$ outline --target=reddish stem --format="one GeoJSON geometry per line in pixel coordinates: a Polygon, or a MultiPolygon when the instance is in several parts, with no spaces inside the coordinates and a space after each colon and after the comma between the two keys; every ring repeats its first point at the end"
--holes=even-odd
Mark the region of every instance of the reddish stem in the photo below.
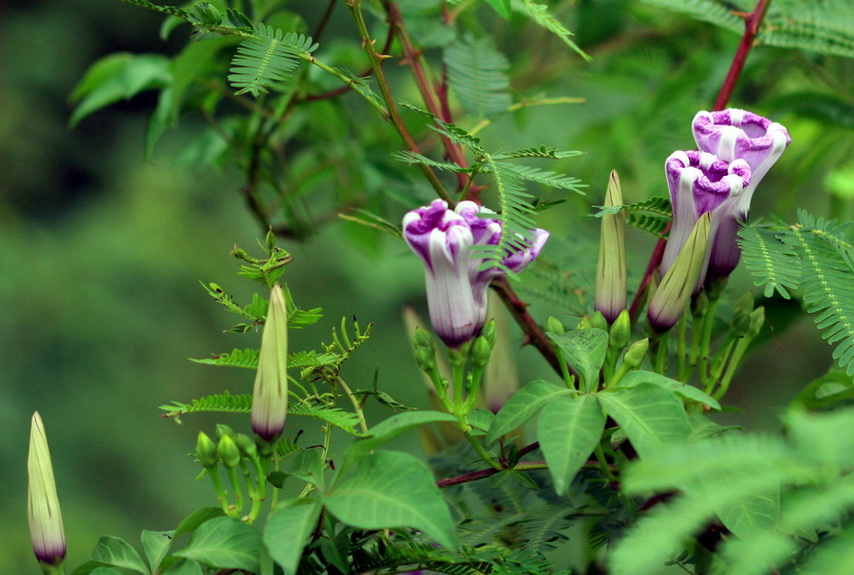
{"type": "MultiPolygon", "coordinates": [[[[743,36],[725,79],[713,105],[713,111],[723,110],[728,104],[755,40],[755,39],[772,0],[759,0],[754,10],[750,13],[742,16],[745,21],[745,30],[743,36]]],[[[660,264],[666,243],[665,239],[660,239],[655,247],[641,282],[630,307],[630,317],[634,322],[641,308],[653,274],[660,264]]],[[[670,225],[665,231],[669,231],[670,225]]]]}
{"type": "Polygon", "coordinates": [[[532,344],[548,362],[557,373],[562,373],[560,363],[556,354],[545,333],[527,311],[528,304],[520,300],[506,278],[497,278],[491,283],[491,287],[496,291],[515,320],[522,329],[526,336],[525,344],[532,344]]]}
{"type": "Polygon", "coordinates": [[[772,0],[759,0],[755,9],[749,14],[745,16],[745,31],[728,73],[713,106],[714,111],[723,110],[727,105],[731,97],[737,82],[742,72],[748,56],[753,46],[754,42],[771,1],[772,0]]]}

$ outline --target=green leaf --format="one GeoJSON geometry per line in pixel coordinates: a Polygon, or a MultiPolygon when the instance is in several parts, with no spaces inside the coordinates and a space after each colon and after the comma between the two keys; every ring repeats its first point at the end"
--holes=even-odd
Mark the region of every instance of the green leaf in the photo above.
{"type": "Polygon", "coordinates": [[[304,548],[316,525],[322,507],[317,501],[299,498],[282,501],[270,515],[264,528],[263,541],[274,561],[282,567],[285,573],[297,573],[297,568],[304,548]]]}
{"type": "Polygon", "coordinates": [[[132,54],[123,52],[110,55],[100,60],[91,67],[73,90],[70,96],[71,101],[77,104],[68,123],[73,126],[89,115],[120,100],[129,99],[141,92],[166,86],[171,79],[170,58],[156,54],[132,54]]]}
{"type": "Polygon", "coordinates": [[[589,395],[561,396],[551,399],[544,407],[538,421],[538,438],[558,495],[562,495],[566,493],[574,477],[599,442],[606,422],[606,416],[596,396],[589,395]]]}
{"type": "Polygon", "coordinates": [[[773,530],[766,530],[753,533],[746,539],[735,537],[725,539],[721,548],[720,555],[726,565],[726,574],[731,575],[766,575],[769,571],[769,566],[785,564],[788,559],[794,555],[797,550],[797,545],[792,538],[773,530]]]}
{"type": "Polygon", "coordinates": [[[190,543],[187,547],[175,553],[176,556],[195,560],[215,568],[224,569],[243,569],[249,571],[257,571],[259,567],[259,558],[261,546],[261,536],[259,532],[237,519],[229,517],[219,517],[205,522],[196,530],[190,543]]]}
{"type": "Polygon", "coordinates": [[[563,351],[567,363],[580,375],[583,391],[588,392],[595,390],[599,380],[599,372],[604,363],[608,346],[609,337],[607,332],[594,328],[571,331],[561,335],[549,334],[549,338],[563,351]]]}
{"type": "Polygon", "coordinates": [[[144,553],[148,561],[151,571],[156,573],[160,569],[160,565],[167,553],[174,538],[174,531],[164,531],[156,532],[154,531],[142,530],[141,540],[144,553]]]}
{"type": "Polygon", "coordinates": [[[511,0],[486,0],[489,5],[501,16],[506,19],[508,19],[511,13],[511,0]]]}
{"type": "Polygon", "coordinates": [[[509,91],[510,85],[507,73],[510,65],[505,56],[496,50],[489,35],[478,40],[468,35],[465,39],[459,40],[447,48],[444,53],[444,60],[448,73],[448,82],[465,110],[476,117],[490,117],[505,113],[512,103],[509,91]]]}
{"type": "Polygon", "coordinates": [[[291,77],[300,64],[300,58],[307,58],[319,46],[312,39],[301,34],[291,33],[285,34],[280,30],[260,24],[256,30],[257,36],[244,40],[239,46],[233,60],[228,79],[234,87],[239,88],[237,95],[249,92],[256,97],[291,77]]]}
{"type": "Polygon", "coordinates": [[[663,375],[652,372],[637,370],[629,373],[619,381],[615,388],[631,388],[643,383],[651,383],[673,392],[684,398],[704,404],[708,405],[714,409],[720,410],[721,406],[715,399],[696,387],[674,380],[663,375]]]}
{"type": "Polygon", "coordinates": [[[408,527],[422,531],[444,547],[455,551],[458,543],[454,524],[448,507],[436,485],[431,471],[423,462],[406,453],[389,451],[378,451],[363,456],[356,472],[338,483],[324,498],[324,503],[331,513],[344,523],[362,529],[378,529],[408,527]]]}
{"type": "Polygon", "coordinates": [[[370,430],[370,436],[355,442],[348,448],[344,458],[344,466],[348,465],[363,454],[412,429],[435,422],[456,422],[457,418],[450,414],[441,412],[425,410],[426,411],[409,411],[396,414],[373,426],[370,430]]]}
{"type": "Polygon", "coordinates": [[[92,575],[121,575],[123,574],[119,571],[110,567],[99,566],[89,572],[92,575]]]}
{"type": "Polygon", "coordinates": [[[203,565],[196,561],[188,559],[179,559],[179,560],[171,564],[163,573],[170,575],[203,575],[203,565]]]}
{"type": "Polygon", "coordinates": [[[559,386],[543,380],[536,380],[527,384],[514,393],[504,404],[493,421],[489,431],[487,442],[493,442],[500,437],[517,429],[527,422],[546,404],[557,397],[570,394],[570,390],[563,386],[559,386]]]}
{"type": "Polygon", "coordinates": [[[690,428],[683,404],[673,392],[651,383],[640,383],[636,387],[602,391],[598,396],[605,410],[623,429],[641,458],[649,457],[668,444],[685,442],[690,432],[690,428]]]}
{"type": "Polygon", "coordinates": [[[120,538],[111,536],[103,536],[99,540],[91,556],[91,560],[107,565],[135,571],[147,575],[150,571],[134,547],[124,540],[120,538]]]}
{"type": "MultiPolygon", "coordinates": [[[[780,495],[779,486],[770,486],[748,493],[737,499],[730,501],[723,505],[716,507],[715,511],[723,524],[738,537],[752,537],[755,531],[772,530],[776,527],[780,514],[780,495]]],[[[716,473],[709,476],[707,480],[723,486],[734,481],[725,473],[716,473]]]]}
{"type": "Polygon", "coordinates": [[[538,3],[532,0],[521,0],[519,5],[524,13],[536,23],[554,34],[569,47],[587,61],[592,59],[579,47],[571,40],[572,33],[565,27],[550,13],[547,5],[538,3]]]}
{"type": "Polygon", "coordinates": [[[175,529],[173,537],[176,538],[182,535],[196,530],[202,524],[214,518],[223,516],[224,514],[221,507],[210,507],[199,509],[183,519],[175,529]]]}

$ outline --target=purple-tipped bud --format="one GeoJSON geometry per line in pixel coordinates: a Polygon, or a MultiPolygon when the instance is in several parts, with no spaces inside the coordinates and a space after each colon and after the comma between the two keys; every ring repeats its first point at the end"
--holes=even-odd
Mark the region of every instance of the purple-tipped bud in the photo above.
{"type": "MultiPolygon", "coordinates": [[[[673,223],[662,259],[661,274],[666,275],[683,249],[693,228],[701,216],[707,212],[711,213],[710,241],[714,245],[717,241],[717,234],[723,220],[732,220],[732,213],[737,207],[743,190],[750,183],[751,173],[746,160],[736,160],[730,163],[719,159],[710,153],[694,151],[676,151],[666,160],[665,168],[673,212],[673,223]]],[[[710,250],[705,250],[706,257],[694,288],[695,293],[702,287],[710,257],[710,250]]]]}
{"type": "Polygon", "coordinates": [[[31,539],[35,555],[44,568],[55,567],[62,564],[66,555],[66,541],[49,449],[43,424],[37,411],[32,417],[28,461],[28,514],[31,539]]]}
{"type": "Polygon", "coordinates": [[[265,441],[272,441],[283,431],[286,418],[288,402],[287,355],[288,351],[287,324],[287,313],[284,295],[280,286],[275,284],[271,292],[266,320],[263,331],[257,372],[254,387],[251,419],[253,431],[265,441]]]}
{"type": "MultiPolygon", "coordinates": [[[[501,220],[479,217],[480,213],[493,213],[470,201],[459,202],[455,210],[448,209],[447,203],[436,199],[431,205],[409,212],[403,220],[404,239],[425,264],[428,302],[431,322],[437,334],[451,348],[457,348],[476,337],[485,323],[487,312],[487,287],[492,280],[506,274],[503,270],[495,267],[484,270],[480,269],[483,259],[472,257],[470,247],[480,245],[497,245],[502,231],[501,220]]],[[[533,231],[533,238],[522,247],[512,247],[501,261],[511,272],[519,272],[537,257],[548,237],[548,232],[538,229],[533,231]]]]}
{"type": "MultiPolygon", "coordinates": [[[[595,309],[602,314],[610,325],[626,307],[627,264],[626,259],[625,229],[626,225],[625,214],[620,212],[615,214],[608,214],[601,217],[600,243],[595,292],[595,309]]],[[[623,202],[619,178],[616,171],[611,171],[604,207],[620,206],[623,202]]]]}
{"type": "Polygon", "coordinates": [[[673,264],[662,279],[648,307],[648,320],[651,327],[659,332],[665,332],[676,324],[690,303],[692,294],[700,276],[706,257],[711,224],[711,214],[705,213],[697,221],[690,231],[681,251],[673,264]]]}
{"type": "Polygon", "coordinates": [[[720,218],[714,233],[714,240],[710,254],[707,277],[709,281],[728,277],[739,261],[740,254],[736,239],[740,221],[746,221],[749,213],[753,192],[768,171],[792,141],[785,127],[751,112],[737,109],[730,109],[716,112],[698,112],[693,121],[693,133],[700,152],[710,153],[727,162],[745,160],[751,169],[750,182],[743,189],[736,204],[729,207],[726,215],[720,218]]]}

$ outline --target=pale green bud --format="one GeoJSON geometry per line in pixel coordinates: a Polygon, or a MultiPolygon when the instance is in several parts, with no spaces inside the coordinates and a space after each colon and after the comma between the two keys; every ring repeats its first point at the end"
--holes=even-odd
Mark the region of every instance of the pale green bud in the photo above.
{"type": "Polygon", "coordinates": [[[497,334],[496,325],[494,319],[490,319],[484,326],[481,331],[480,336],[485,338],[489,344],[490,348],[494,347],[495,345],[497,334]]]}
{"type": "Polygon", "coordinates": [[[591,327],[607,332],[609,328],[608,326],[608,322],[600,311],[595,311],[590,317],[590,321],[591,327]]]}
{"type": "Polygon", "coordinates": [[[632,344],[626,351],[623,357],[624,365],[631,369],[636,368],[640,366],[649,348],[649,341],[647,337],[632,344]]]}
{"type": "MultiPolygon", "coordinates": [[[[603,314],[609,323],[613,322],[621,311],[626,310],[626,299],[627,273],[625,231],[626,225],[625,214],[621,211],[615,214],[609,214],[601,216],[600,242],[595,291],[595,309],[603,314]]],[[[623,202],[619,178],[616,171],[612,171],[610,175],[604,207],[621,206],[623,202]]]]}
{"type": "Polygon", "coordinates": [[[215,444],[208,435],[203,432],[199,432],[196,449],[196,457],[201,465],[206,468],[211,468],[216,466],[218,461],[217,448],[215,444]]]}
{"type": "Polygon", "coordinates": [[[230,468],[234,468],[239,465],[241,458],[239,450],[234,440],[229,435],[224,435],[219,441],[217,448],[217,455],[225,467],[230,468]]]}
{"type": "Polygon", "coordinates": [[[609,338],[609,346],[615,349],[621,349],[627,345],[631,334],[631,320],[628,310],[623,309],[614,321],[610,329],[609,338]]]}
{"type": "Polygon", "coordinates": [[[66,540],[49,449],[43,424],[40,416],[37,411],[32,417],[28,459],[28,515],[32,546],[35,554],[44,569],[61,565],[66,555],[66,540]]]}
{"type": "Polygon", "coordinates": [[[759,335],[765,322],[765,311],[763,306],[760,306],[752,311],[750,315],[750,326],[746,334],[746,336],[752,339],[759,335]]]}
{"type": "Polygon", "coordinates": [[[287,313],[285,298],[281,287],[277,284],[272,288],[263,332],[254,388],[251,419],[253,431],[265,441],[272,441],[282,433],[286,419],[288,404],[287,358],[288,352],[287,313]]]}
{"type": "Polygon", "coordinates": [[[648,307],[647,315],[650,326],[658,332],[665,332],[675,325],[688,306],[702,271],[706,253],[711,223],[711,213],[707,212],[698,219],[675,261],[662,279],[648,307]]]}
{"type": "Polygon", "coordinates": [[[471,362],[473,367],[478,368],[483,368],[488,364],[492,351],[492,346],[486,337],[480,335],[475,341],[472,347],[471,354],[471,362]]]}
{"type": "Polygon", "coordinates": [[[565,332],[565,328],[561,322],[552,316],[550,316],[547,321],[546,326],[546,331],[552,334],[557,335],[563,335],[565,332]]]}
{"type": "Polygon", "coordinates": [[[254,439],[244,434],[237,434],[235,442],[241,454],[242,455],[253,460],[258,454],[258,450],[254,439]]]}
{"type": "Polygon", "coordinates": [[[747,334],[751,326],[751,314],[753,310],[754,301],[752,292],[748,292],[738,300],[733,311],[732,330],[736,336],[741,337],[747,334]]]}

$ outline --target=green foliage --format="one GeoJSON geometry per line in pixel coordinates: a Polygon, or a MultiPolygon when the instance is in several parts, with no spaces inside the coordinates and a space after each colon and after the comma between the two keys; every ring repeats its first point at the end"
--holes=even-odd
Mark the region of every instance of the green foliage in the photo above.
{"type": "Polygon", "coordinates": [[[434,481],[430,469],[421,461],[406,453],[379,450],[360,458],[358,470],[340,481],[323,497],[324,504],[332,514],[349,525],[365,529],[380,529],[406,526],[422,531],[447,549],[455,550],[457,546],[457,534],[449,511],[434,481]]]}
{"type": "MultiPolygon", "coordinates": [[[[846,0],[827,0],[819,2],[803,2],[796,0],[784,0],[771,3],[766,17],[757,39],[760,44],[785,48],[806,50],[854,58],[854,33],[850,24],[854,14],[854,7],[846,0]]],[[[642,0],[646,3],[684,14],[692,18],[710,23],[738,34],[742,34],[744,25],[733,9],[732,4],[718,0],[642,0]]],[[[748,12],[755,7],[755,3],[742,2],[741,11],[748,12]]]]}
{"type": "Polygon", "coordinates": [[[821,565],[837,565],[848,554],[835,543],[846,538],[849,511],[854,505],[854,491],[850,476],[852,463],[850,434],[838,432],[854,424],[854,411],[848,409],[825,415],[813,415],[795,411],[786,418],[791,438],[786,442],[771,437],[731,434],[689,445],[673,446],[630,466],[623,480],[627,493],[638,495],[678,488],[679,494],[649,510],[615,547],[609,566],[616,575],[657,573],[668,559],[678,554],[687,534],[694,534],[716,516],[739,537],[725,541],[721,556],[723,573],[764,573],[772,569],[794,568],[812,573],[821,565]],[[808,554],[799,552],[815,541],[819,546],[808,554]]]}
{"type": "Polygon", "coordinates": [[[850,277],[854,270],[851,260],[852,246],[845,239],[846,228],[835,221],[815,217],[801,210],[798,224],[785,227],[760,228],[746,225],[740,233],[742,249],[746,267],[754,273],[757,285],[764,285],[766,297],[775,290],[786,299],[793,290],[800,290],[808,312],[816,314],[815,323],[828,343],[836,346],[833,355],[840,367],[847,370],[848,375],[854,374],[854,291],[850,277]]]}
{"type": "Polygon", "coordinates": [[[222,517],[209,520],[200,526],[194,533],[189,545],[185,548],[175,553],[175,556],[194,560],[214,568],[223,569],[241,569],[251,571],[258,571],[261,542],[261,534],[255,529],[239,520],[228,517],[222,517]]]}
{"type": "Polygon", "coordinates": [[[614,214],[624,211],[627,215],[627,223],[659,238],[666,239],[668,226],[672,220],[672,209],[668,198],[660,197],[655,197],[626,205],[603,208],[593,216],[598,217],[609,214],[614,214]]]}
{"type": "Polygon", "coordinates": [[[592,395],[556,397],[543,408],[538,421],[538,434],[540,445],[549,467],[557,495],[565,495],[575,476],[599,442],[606,423],[606,416],[597,398],[592,395]]]}
{"type": "Polygon", "coordinates": [[[448,47],[444,52],[444,62],[448,72],[448,82],[465,110],[477,117],[489,117],[506,113],[512,102],[509,92],[508,61],[502,54],[495,49],[489,36],[478,39],[468,36],[448,47]]]}
{"type": "Polygon", "coordinates": [[[238,46],[237,53],[232,62],[231,73],[228,77],[233,86],[240,89],[234,94],[238,95],[249,92],[256,97],[290,78],[299,65],[301,59],[308,59],[311,53],[319,47],[310,38],[300,34],[282,32],[260,24],[256,29],[257,37],[247,38],[238,46]]]}
{"type": "Polygon", "coordinates": [[[591,58],[579,47],[571,40],[572,33],[557,20],[549,11],[548,5],[544,4],[540,4],[532,0],[521,0],[520,5],[524,14],[559,38],[569,47],[588,62],[591,58]]]}

